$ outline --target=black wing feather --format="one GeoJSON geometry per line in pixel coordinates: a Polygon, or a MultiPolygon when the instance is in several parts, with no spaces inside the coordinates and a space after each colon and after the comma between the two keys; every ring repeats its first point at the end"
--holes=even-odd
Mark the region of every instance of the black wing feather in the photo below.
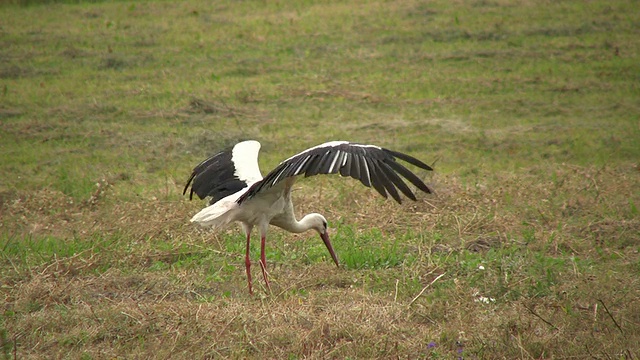
{"type": "Polygon", "coordinates": [[[381,167],[384,171],[390,181],[394,183],[397,188],[406,196],[413,201],[417,200],[415,196],[408,186],[405,183],[396,173],[386,162],[381,162],[381,167]]]}
{"type": "Polygon", "coordinates": [[[329,174],[331,169],[331,165],[336,155],[337,155],[335,151],[331,150],[331,151],[327,152],[323,158],[319,173],[325,174],[329,174]]]}
{"type": "Polygon", "coordinates": [[[346,177],[352,176],[352,161],[353,157],[352,155],[345,152],[344,155],[347,158],[344,162],[344,166],[341,166],[339,170],[341,176],[346,177]]]}
{"type": "Polygon", "coordinates": [[[365,158],[364,158],[358,154],[359,155],[355,155],[356,159],[356,164],[358,168],[359,177],[358,178],[361,182],[364,185],[368,187],[372,187],[373,178],[372,180],[371,172],[368,168],[365,158]]]}
{"type": "Polygon", "coordinates": [[[366,183],[361,181],[361,171],[360,166],[361,168],[361,162],[359,156],[355,154],[353,154],[349,157],[352,159],[351,168],[351,177],[355,179],[359,180],[366,186],[371,186],[366,183]]]}
{"type": "Polygon", "coordinates": [[[427,193],[431,193],[431,190],[414,174],[404,166],[394,161],[390,161],[386,163],[393,169],[404,177],[408,180],[415,186],[421,190],[427,193]]]}
{"type": "Polygon", "coordinates": [[[387,191],[392,197],[395,200],[399,203],[402,202],[399,194],[396,188],[395,184],[389,177],[388,166],[381,161],[376,161],[377,169],[380,177],[387,191]]]}
{"type": "Polygon", "coordinates": [[[320,155],[313,155],[313,156],[308,162],[305,166],[306,170],[305,175],[305,177],[313,176],[318,174],[319,169],[322,156],[320,155]]]}
{"type": "Polygon", "coordinates": [[[363,158],[367,165],[370,175],[371,182],[373,187],[385,198],[389,197],[386,192],[384,182],[382,178],[379,174],[375,163],[373,159],[366,157],[363,158]]]}
{"type": "Polygon", "coordinates": [[[294,173],[299,166],[302,160],[303,162],[304,158],[296,161],[288,166],[285,171],[282,172],[282,177],[286,177],[285,178],[289,177],[294,176],[294,173]]]}
{"type": "Polygon", "coordinates": [[[230,148],[218,153],[203,161],[194,168],[183,190],[183,196],[188,191],[190,186],[189,199],[192,200],[194,192],[201,200],[210,195],[212,204],[223,198],[239,191],[247,186],[245,182],[238,179],[231,161],[232,155],[232,149],[230,148]]]}
{"type": "Polygon", "coordinates": [[[387,149],[381,149],[385,152],[386,152],[392,156],[398,158],[407,162],[422,169],[432,171],[433,169],[428,165],[418,159],[406,154],[387,149]]]}
{"type": "Polygon", "coordinates": [[[430,166],[419,160],[409,155],[394,151],[369,145],[364,145],[342,142],[324,144],[307,150],[286,160],[280,164],[260,181],[256,183],[241,196],[236,202],[240,203],[251,198],[260,192],[274,186],[287,178],[303,174],[307,177],[319,174],[339,173],[342,177],[351,177],[358,180],[367,187],[372,187],[386,199],[389,195],[400,204],[401,200],[399,191],[411,200],[416,200],[415,195],[403,180],[401,176],[422,191],[430,193],[429,187],[416,175],[395,159],[399,159],[425,170],[433,170],[430,166]]]}

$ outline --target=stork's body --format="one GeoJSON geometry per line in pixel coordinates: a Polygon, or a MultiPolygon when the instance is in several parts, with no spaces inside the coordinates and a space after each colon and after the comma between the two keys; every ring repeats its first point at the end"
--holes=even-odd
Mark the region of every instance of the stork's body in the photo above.
{"type": "Polygon", "coordinates": [[[218,228],[233,222],[240,222],[246,237],[246,248],[245,261],[249,290],[252,294],[249,250],[251,230],[257,226],[261,236],[261,253],[260,266],[268,289],[269,285],[266,268],[265,249],[266,235],[270,224],[294,233],[300,233],[312,229],[318,232],[338,267],[339,262],[329,239],[326,218],[316,213],[307,214],[299,222],[295,217],[291,191],[296,176],[339,173],[343,176],[350,176],[359,180],[366,186],[372,186],[386,198],[389,193],[396,201],[401,202],[398,189],[409,198],[416,200],[413,193],[396,173],[400,174],[421,190],[430,193],[429,189],[418,177],[396,161],[397,157],[426,170],[432,170],[429,166],[410,156],[371,145],[363,145],[340,141],[326,143],[306,150],[282,162],[263,179],[257,162],[260,143],[251,140],[238,143],[232,149],[218,153],[196,166],[184,189],[185,194],[191,184],[190,199],[195,192],[200,198],[211,197],[210,205],[195,215],[191,220],[203,226],[218,228]]]}

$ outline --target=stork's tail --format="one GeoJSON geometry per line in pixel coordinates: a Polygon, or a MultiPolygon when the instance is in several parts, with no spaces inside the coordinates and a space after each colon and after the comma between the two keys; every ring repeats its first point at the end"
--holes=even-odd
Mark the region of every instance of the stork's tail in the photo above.
{"type": "Polygon", "coordinates": [[[204,227],[212,227],[217,228],[228,224],[233,221],[232,218],[232,211],[235,206],[235,202],[232,201],[223,203],[219,202],[209,206],[203,209],[192,217],[190,221],[198,224],[204,227]]]}

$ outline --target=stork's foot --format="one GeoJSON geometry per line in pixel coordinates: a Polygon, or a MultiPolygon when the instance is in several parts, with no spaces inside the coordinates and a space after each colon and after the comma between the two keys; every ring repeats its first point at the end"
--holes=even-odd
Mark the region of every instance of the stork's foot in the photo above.
{"type": "Polygon", "coordinates": [[[268,273],[266,269],[266,264],[263,259],[261,259],[260,264],[263,275],[264,280],[267,288],[270,293],[271,291],[270,284],[268,278],[268,273]]]}
{"type": "Polygon", "coordinates": [[[267,288],[269,292],[271,292],[270,283],[269,285],[268,277],[268,273],[266,269],[266,259],[265,250],[266,236],[262,234],[261,239],[261,255],[260,262],[261,268],[265,282],[267,288]]]}

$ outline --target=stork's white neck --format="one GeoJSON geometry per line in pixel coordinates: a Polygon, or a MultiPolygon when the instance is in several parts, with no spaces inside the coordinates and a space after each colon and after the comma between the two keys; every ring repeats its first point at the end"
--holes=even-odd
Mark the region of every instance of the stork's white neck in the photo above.
{"type": "Polygon", "coordinates": [[[290,232],[295,233],[301,233],[309,230],[314,229],[320,232],[324,227],[325,219],[322,215],[315,213],[305,215],[299,222],[293,217],[288,218],[286,222],[280,223],[274,223],[274,225],[278,226],[290,232]]]}

